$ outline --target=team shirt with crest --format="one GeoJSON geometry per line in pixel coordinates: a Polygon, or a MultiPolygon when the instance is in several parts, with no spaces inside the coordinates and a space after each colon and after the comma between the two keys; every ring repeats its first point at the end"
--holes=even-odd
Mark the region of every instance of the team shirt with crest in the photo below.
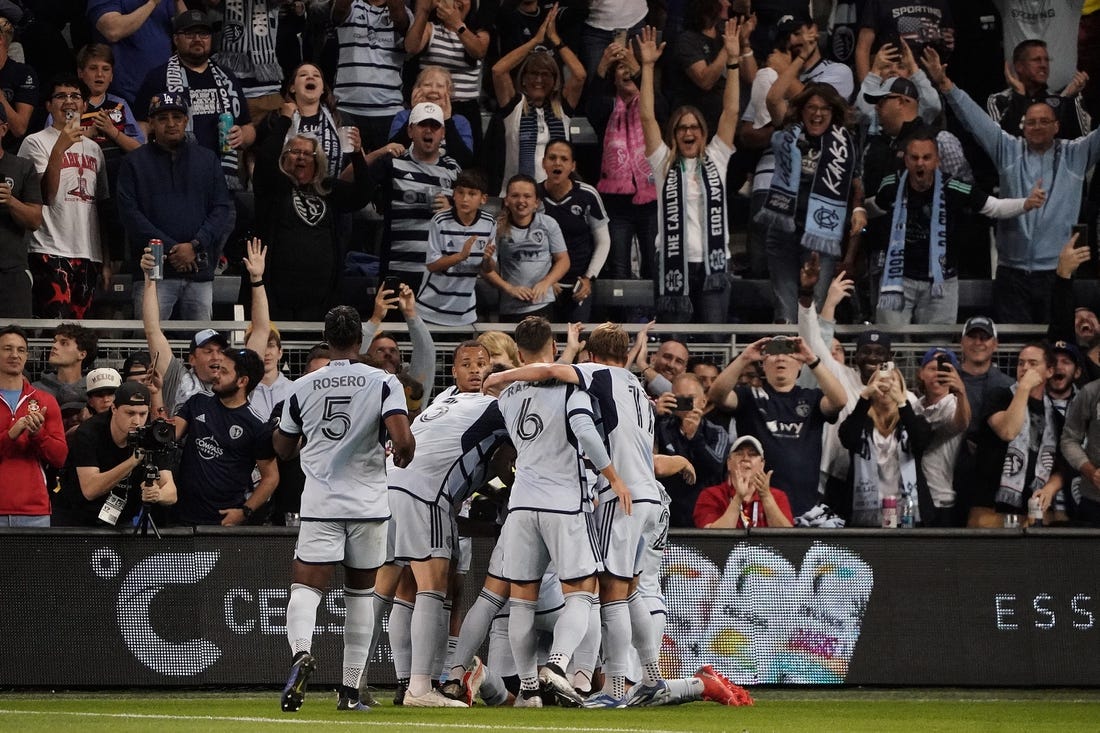
{"type": "Polygon", "coordinates": [[[426,262],[431,263],[443,257],[461,252],[468,238],[472,236],[476,237],[468,259],[439,272],[427,272],[417,300],[422,318],[429,323],[452,326],[470,325],[476,321],[476,303],[475,286],[481,267],[485,246],[496,239],[496,219],[485,210],[478,210],[474,220],[470,225],[463,224],[451,208],[434,215],[429,225],[426,262]]]}
{"type": "Polygon", "coordinates": [[[290,436],[304,435],[306,441],[301,450],[301,466],[306,476],[301,505],[301,520],[384,520],[390,517],[387,493],[385,444],[388,436],[383,421],[392,415],[407,414],[404,391],[396,376],[366,365],[341,359],[295,381],[283,410],[278,430],[290,436]]]}
{"type": "Polygon", "coordinates": [[[498,446],[507,439],[507,431],[495,398],[476,392],[454,394],[434,401],[411,425],[417,448],[413,461],[405,468],[395,467],[391,458],[386,462],[390,490],[404,492],[425,503],[436,503],[442,495],[457,508],[475,490],[484,482],[490,458],[498,446]]]}

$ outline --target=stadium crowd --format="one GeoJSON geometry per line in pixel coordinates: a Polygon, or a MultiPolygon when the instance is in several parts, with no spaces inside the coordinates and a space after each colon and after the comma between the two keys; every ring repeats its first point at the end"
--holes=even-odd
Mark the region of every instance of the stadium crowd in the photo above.
{"type": "Polygon", "coordinates": [[[1100,438],[1090,439],[1100,391],[1100,323],[1095,304],[1074,300],[1077,270],[1097,267],[1095,223],[1097,134],[1100,2],[954,2],[722,0],[471,3],[467,0],[185,3],[168,0],[92,0],[83,13],[31,1],[0,5],[0,319],[59,318],[44,375],[26,375],[31,338],[18,324],[0,330],[0,517],[6,526],[301,525],[286,623],[294,660],[281,706],[297,711],[315,664],[310,649],[317,606],[335,564],[343,564],[347,618],[340,709],[363,709],[358,684],[386,614],[405,706],[541,705],[544,698],[593,708],[706,700],[745,705],[747,693],[711,670],[666,681],[656,663],[664,615],[657,567],[667,527],[991,527],[1064,521],[1100,525],[1100,438]],[[652,312],[660,324],[734,322],[743,278],[768,278],[777,323],[797,324],[798,335],[759,338],[725,365],[692,355],[692,342],[668,337],[650,354],[649,325],[633,341],[612,322],[593,327],[599,277],[653,281],[652,312]],[[106,312],[96,299],[119,274],[129,274],[149,348],[129,354],[120,371],[96,366],[98,337],[79,320],[106,312]],[[993,303],[960,327],[960,349],[930,343],[909,383],[895,363],[891,335],[911,324],[957,324],[962,280],[992,279],[993,303]],[[164,336],[172,318],[211,320],[215,277],[236,271],[252,316],[243,349],[212,328],[193,333],[185,363],[164,336]],[[463,622],[451,614],[451,576],[470,563],[457,518],[499,514],[503,523],[485,587],[463,622]],[[364,215],[378,228],[377,293],[368,319],[339,301],[347,258],[372,247],[360,239],[364,215]],[[432,395],[438,363],[431,325],[468,327],[493,316],[516,323],[514,333],[484,332],[453,351],[451,387],[432,395]],[[324,321],[324,340],[309,352],[304,374],[287,375],[278,321],[324,321]],[[998,323],[1045,324],[1048,338],[1022,346],[1012,375],[997,367],[998,323]],[[474,656],[503,607],[510,618],[487,665],[474,656]],[[850,347],[832,335],[844,320],[869,324],[850,347]],[[408,347],[381,328],[399,317],[408,325],[408,347]],[[575,140],[583,116],[597,133],[595,146],[575,140]],[[572,323],[560,354],[549,321],[572,323]],[[606,682],[592,685],[599,656],[606,682]]]}

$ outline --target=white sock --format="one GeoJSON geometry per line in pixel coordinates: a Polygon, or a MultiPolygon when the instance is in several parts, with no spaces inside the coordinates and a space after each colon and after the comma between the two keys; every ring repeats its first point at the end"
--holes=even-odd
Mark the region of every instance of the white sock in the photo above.
{"type": "Polygon", "coordinates": [[[408,680],[411,673],[411,621],[413,613],[413,605],[399,599],[395,599],[390,615],[389,626],[389,638],[394,661],[395,675],[398,680],[408,680]]]}
{"type": "Polygon", "coordinates": [[[703,689],[703,685],[702,680],[694,677],[680,679],[671,679],[665,680],[668,687],[670,703],[682,703],[694,701],[702,699],[703,689]]]}
{"type": "Polygon", "coordinates": [[[433,591],[421,591],[416,594],[416,600],[410,623],[411,640],[411,658],[409,694],[415,697],[423,696],[431,691],[431,677],[433,670],[433,661],[440,643],[441,622],[445,617],[443,593],[433,591]]]}
{"type": "Polygon", "coordinates": [[[510,603],[508,637],[523,689],[537,689],[538,674],[536,652],[537,641],[534,629],[535,601],[520,600],[513,598],[510,603]]]}
{"type": "Polygon", "coordinates": [[[652,684],[661,678],[658,662],[659,658],[659,645],[655,645],[655,636],[653,632],[653,621],[647,605],[639,594],[635,591],[628,599],[628,603],[633,645],[637,651],[643,670],[646,683],[652,684]]]}
{"type": "Polygon", "coordinates": [[[567,667],[574,652],[587,632],[590,613],[593,600],[592,594],[587,592],[573,592],[565,594],[564,608],[554,626],[553,640],[550,651],[549,661],[563,669],[567,667]]]}
{"type": "Polygon", "coordinates": [[[458,643],[451,662],[451,673],[452,677],[465,671],[472,662],[473,657],[486,638],[493,620],[503,607],[505,602],[503,597],[483,588],[464,618],[458,639],[458,643]]]}
{"type": "Polygon", "coordinates": [[[588,629],[574,653],[573,658],[574,673],[573,684],[574,688],[586,692],[591,691],[591,677],[596,665],[602,638],[601,607],[597,596],[592,594],[593,605],[589,617],[588,629]]]}
{"type": "Polygon", "coordinates": [[[631,620],[627,600],[619,600],[602,604],[601,611],[603,627],[604,672],[609,677],[626,677],[631,643],[631,620]]]}
{"type": "Polygon", "coordinates": [[[371,590],[374,618],[374,624],[369,652],[364,670],[364,679],[368,679],[371,660],[375,658],[378,646],[393,603],[393,597],[380,597],[371,590]]]}
{"type": "Polygon", "coordinates": [[[374,609],[372,596],[369,590],[344,587],[344,594],[346,613],[344,628],[343,683],[348,687],[358,689],[370,649],[374,625],[374,609]]]}
{"type": "Polygon", "coordinates": [[[312,638],[316,622],[316,612],[323,595],[320,590],[301,584],[293,583],[291,587],[287,610],[287,636],[293,654],[311,650],[312,638]]]}

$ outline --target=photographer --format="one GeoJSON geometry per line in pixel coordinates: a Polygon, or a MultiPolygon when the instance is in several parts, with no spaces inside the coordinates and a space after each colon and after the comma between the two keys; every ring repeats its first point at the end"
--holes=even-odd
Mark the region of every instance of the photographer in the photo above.
{"type": "Polygon", "coordinates": [[[672,380],[672,393],[665,393],[656,403],[659,416],[655,428],[655,440],[658,454],[681,456],[689,461],[695,470],[694,480],[690,481],[680,472],[660,478],[671,499],[670,512],[670,527],[694,527],[693,512],[698,496],[704,488],[721,482],[725,476],[725,461],[730,449],[729,431],[703,418],[707,403],[706,394],[698,378],[694,374],[682,373],[672,380]]]}
{"type": "Polygon", "coordinates": [[[150,392],[144,385],[132,381],[126,383],[115,392],[114,406],[84,422],[69,438],[69,455],[61,476],[60,491],[54,495],[52,503],[52,526],[130,526],[145,504],[172,505],[176,500],[176,488],[171,471],[174,454],[169,431],[165,449],[148,452],[149,432],[140,437],[135,431],[155,429],[155,425],[146,425],[150,410],[150,392]],[[146,482],[149,469],[156,472],[156,481],[146,482]]]}

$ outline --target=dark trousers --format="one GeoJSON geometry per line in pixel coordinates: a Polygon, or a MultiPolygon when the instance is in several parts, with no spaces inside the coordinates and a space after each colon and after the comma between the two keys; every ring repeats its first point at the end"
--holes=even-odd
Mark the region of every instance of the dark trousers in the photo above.
{"type": "Polygon", "coordinates": [[[1055,276],[1055,271],[1036,271],[1030,272],[1005,266],[998,266],[994,281],[993,294],[996,322],[1001,323],[1026,323],[1047,324],[1050,319],[1051,294],[1055,276]]]}

